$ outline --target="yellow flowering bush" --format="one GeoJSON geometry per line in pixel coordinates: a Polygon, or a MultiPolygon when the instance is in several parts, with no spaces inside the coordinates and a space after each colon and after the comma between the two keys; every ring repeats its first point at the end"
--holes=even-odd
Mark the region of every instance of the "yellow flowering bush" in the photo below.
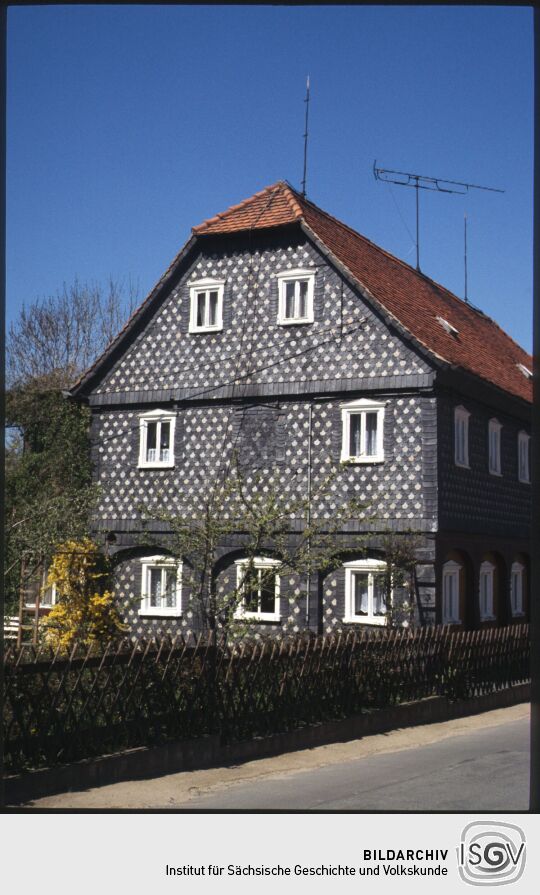
{"type": "Polygon", "coordinates": [[[55,586],[57,600],[45,622],[45,639],[55,647],[68,648],[75,640],[89,645],[106,642],[128,630],[128,626],[122,623],[115,605],[113,592],[109,588],[111,581],[110,561],[88,537],[78,541],[70,540],[58,545],[50,566],[46,587],[55,586]]]}

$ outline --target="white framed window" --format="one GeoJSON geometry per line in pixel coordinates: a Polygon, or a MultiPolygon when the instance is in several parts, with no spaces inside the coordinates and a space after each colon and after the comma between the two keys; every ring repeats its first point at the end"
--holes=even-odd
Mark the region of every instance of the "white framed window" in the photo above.
{"type": "MultiPolygon", "coordinates": [[[[45,583],[41,586],[39,597],[39,606],[45,608],[51,608],[57,603],[57,595],[56,584],[48,585],[46,584],[47,580],[47,576],[45,574],[44,579],[45,583]]],[[[25,607],[30,608],[35,608],[36,602],[35,603],[36,598],[32,599],[31,597],[25,601],[25,607]]]]}
{"type": "Polygon", "coordinates": [[[360,399],[342,406],[342,440],[341,461],[346,461],[358,463],[367,463],[382,462],[384,458],[384,414],[385,404],[378,402],[374,402],[367,399],[360,399]]]}
{"type": "Polygon", "coordinates": [[[278,301],[278,324],[287,325],[314,322],[314,291],[315,271],[307,269],[294,269],[277,274],[279,300],[278,301]]]}
{"type": "Polygon", "coordinates": [[[442,574],[442,624],[461,624],[460,611],[460,582],[461,564],[451,560],[444,564],[442,574]]]}
{"type": "Polygon", "coordinates": [[[518,473],[519,481],[525,483],[530,483],[530,436],[524,431],[520,431],[518,434],[518,473]]]}
{"type": "Polygon", "coordinates": [[[237,571],[237,588],[241,591],[242,597],[235,611],[235,617],[248,620],[275,621],[280,621],[280,578],[277,572],[279,561],[266,557],[256,557],[253,562],[253,573],[249,581],[245,581],[248,570],[248,563],[246,559],[236,561],[237,571]]]}
{"type": "Polygon", "coordinates": [[[365,559],[344,564],[345,574],[345,622],[383,625],[387,623],[386,562],[375,559],[365,559]]]}
{"type": "Polygon", "coordinates": [[[181,613],[181,583],[182,563],[169,556],[158,555],[141,558],[142,569],[141,580],[141,603],[138,616],[172,616],[179,617],[181,613]]]}
{"type": "Polygon", "coordinates": [[[223,302],[225,279],[205,278],[189,284],[190,292],[190,313],[189,332],[193,333],[218,331],[223,329],[223,302]]]}
{"type": "Polygon", "coordinates": [[[40,606],[48,608],[54,606],[57,601],[57,595],[56,584],[52,584],[45,587],[40,596],[40,606]]]}
{"type": "Polygon", "coordinates": [[[466,410],[463,406],[459,406],[454,409],[454,452],[455,464],[469,469],[469,424],[470,412],[466,410]]]}
{"type": "Polygon", "coordinates": [[[510,591],[511,612],[513,617],[524,616],[524,596],[523,592],[524,586],[524,566],[518,562],[514,562],[511,568],[510,591]]]}
{"type": "Polygon", "coordinates": [[[174,452],[175,414],[159,409],[140,415],[139,420],[139,454],[138,467],[145,468],[174,467],[174,452]]]}
{"type": "Polygon", "coordinates": [[[479,599],[480,621],[495,620],[494,609],[494,574],[495,568],[492,563],[485,561],[480,565],[479,588],[479,599]]]}
{"type": "Polygon", "coordinates": [[[488,460],[489,472],[494,475],[501,475],[501,435],[502,425],[497,419],[493,418],[489,420],[488,429],[488,460]]]}

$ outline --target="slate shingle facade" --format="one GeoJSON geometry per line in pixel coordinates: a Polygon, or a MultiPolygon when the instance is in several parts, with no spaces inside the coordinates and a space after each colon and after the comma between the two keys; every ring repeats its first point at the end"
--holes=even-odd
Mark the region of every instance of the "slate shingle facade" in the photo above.
{"type": "MultiPolygon", "coordinates": [[[[73,392],[77,399],[87,400],[93,411],[91,438],[96,480],[102,488],[94,525],[98,537],[114,532],[118,598],[134,635],[197,629],[197,618],[184,592],[182,617],[139,617],[142,556],[160,551],[143,543],[139,514],[141,506],[157,503],[169,513],[188,513],[234,450],[248,479],[250,471],[291,496],[306,493],[308,474],[314,488],[332,470],[337,471],[328,496],[312,503],[313,517],[329,518],[347,496],[359,496],[369,508],[369,517],[357,521],[355,528],[369,532],[368,555],[379,557],[386,532],[415,532],[417,556],[416,624],[442,621],[442,570],[447,557],[472,552],[467,561],[476,571],[485,553],[495,551],[506,571],[499,576],[498,585],[507,589],[513,556],[528,561],[529,487],[517,481],[517,431],[530,428],[526,403],[483,384],[476,396],[469,383],[440,370],[438,355],[432,356],[354,282],[298,224],[193,238],[139,316],[104,359],[73,392]],[[343,465],[340,461],[342,436],[341,407],[358,397],[384,401],[384,463],[343,465]],[[139,415],[156,407],[175,415],[174,467],[155,469],[139,468],[139,415]],[[313,324],[278,325],[278,273],[299,267],[315,273],[313,324]],[[219,332],[189,333],[190,283],[205,277],[224,279],[223,327],[219,332]],[[455,467],[453,455],[453,410],[458,402],[470,409],[470,470],[455,467]],[[495,415],[502,424],[502,477],[496,478],[487,472],[487,421],[495,415]]],[[[304,585],[293,577],[280,583],[280,621],[266,624],[264,628],[282,634],[309,626],[313,631],[328,632],[344,628],[344,569],[311,582],[308,623],[304,585]]],[[[233,540],[224,546],[216,576],[217,588],[225,587],[235,574],[242,541],[233,540]]],[[[475,608],[477,577],[469,575],[465,624],[479,624],[475,608]]],[[[166,549],[167,535],[156,522],[152,538],[166,549]]],[[[503,594],[499,621],[511,620],[507,599],[503,594]]],[[[342,532],[344,557],[350,558],[349,532],[342,532]]]]}

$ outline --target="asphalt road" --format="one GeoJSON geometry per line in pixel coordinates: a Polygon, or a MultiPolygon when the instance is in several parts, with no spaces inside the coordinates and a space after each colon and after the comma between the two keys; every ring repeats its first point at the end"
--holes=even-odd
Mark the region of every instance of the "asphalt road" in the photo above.
{"type": "Polygon", "coordinates": [[[451,737],[439,742],[397,752],[375,755],[283,776],[273,775],[267,779],[238,784],[219,792],[194,798],[183,805],[183,809],[246,809],[360,810],[481,811],[505,812],[528,809],[529,763],[529,720],[525,718],[451,737]]]}

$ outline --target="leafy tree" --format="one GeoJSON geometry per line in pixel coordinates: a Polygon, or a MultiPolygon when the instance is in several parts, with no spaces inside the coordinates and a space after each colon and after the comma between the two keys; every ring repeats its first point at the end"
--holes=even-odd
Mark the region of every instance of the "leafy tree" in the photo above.
{"type": "Polygon", "coordinates": [[[49,562],[58,543],[87,535],[90,509],[97,491],[91,483],[91,467],[88,432],[90,414],[87,408],[66,400],[62,392],[91,363],[118,331],[133,300],[133,289],[126,300],[122,285],[112,280],[105,291],[96,285],[83,285],[77,282],[53,296],[40,299],[21,311],[18,320],[11,325],[6,344],[8,389],[6,396],[5,580],[6,608],[9,613],[17,610],[20,586],[34,579],[38,569],[49,562]]]}
{"type": "Polygon", "coordinates": [[[47,564],[57,543],[67,539],[80,537],[87,532],[89,511],[97,490],[91,483],[91,467],[88,440],[88,409],[68,402],[58,390],[39,389],[34,382],[32,388],[13,389],[7,396],[7,412],[20,422],[16,437],[9,442],[6,452],[5,583],[7,611],[15,611],[19,597],[19,587],[31,581],[43,563],[47,564]]]}

